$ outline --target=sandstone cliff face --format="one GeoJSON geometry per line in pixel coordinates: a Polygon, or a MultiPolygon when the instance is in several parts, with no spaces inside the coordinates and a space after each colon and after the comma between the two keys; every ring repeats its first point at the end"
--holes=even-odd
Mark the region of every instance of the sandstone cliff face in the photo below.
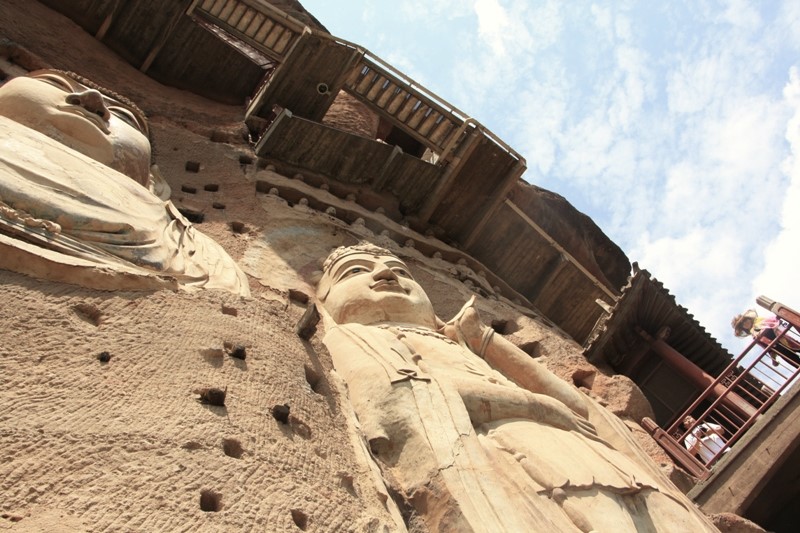
{"type": "MultiPolygon", "coordinates": [[[[246,139],[242,108],[214,103],[192,94],[160,85],[120,59],[70,21],[35,2],[9,0],[0,4],[0,34],[26,47],[45,64],[77,72],[129,96],[149,114],[155,139],[156,161],[172,189],[175,205],[204,215],[197,228],[218,241],[249,275],[253,298],[244,299],[217,292],[100,292],[0,271],[3,301],[0,319],[0,475],[0,528],[19,530],[126,530],[381,531],[396,524],[385,504],[389,495],[375,482],[354,437],[354,421],[318,336],[306,343],[292,332],[306,307],[296,290],[311,296],[316,271],[331,248],[365,239],[393,249],[407,261],[443,319],[451,318],[486,279],[469,268],[404,247],[363,225],[347,224],[298,201],[256,190],[258,180],[279,177],[260,167],[246,139]],[[201,402],[203,388],[226,390],[225,407],[201,402]],[[285,424],[274,417],[271,408],[287,404],[291,410],[285,424]],[[245,349],[246,359],[231,357],[237,346],[245,349]],[[186,170],[188,160],[200,165],[197,172],[186,170]]],[[[485,291],[478,303],[484,321],[565,379],[601,401],[620,417],[634,419],[650,411],[634,384],[585,362],[579,346],[545,320],[485,291]]],[[[551,212],[555,232],[561,220],[578,227],[567,248],[576,256],[592,261],[615,284],[628,264],[595,227],[545,192],[525,185],[520,196],[531,209],[551,212]]],[[[336,112],[356,130],[369,132],[375,121],[344,106],[336,112]]]]}
{"type": "Polygon", "coordinates": [[[244,300],[214,291],[196,293],[101,293],[0,272],[6,306],[2,321],[0,442],[3,448],[0,488],[3,495],[1,528],[15,522],[19,530],[76,531],[157,531],[238,530],[289,531],[308,528],[332,530],[373,530],[390,521],[352,452],[338,394],[327,382],[328,363],[317,354],[316,344],[303,342],[291,332],[305,308],[284,298],[244,300]],[[226,390],[224,406],[200,402],[203,388],[226,390]],[[291,408],[285,424],[273,418],[271,408],[286,404],[291,408]],[[234,348],[243,348],[245,359],[230,356],[234,348]]]}
{"type": "MultiPolygon", "coordinates": [[[[374,531],[393,523],[362,460],[356,456],[339,392],[329,380],[330,362],[316,341],[304,342],[292,332],[306,306],[289,299],[287,290],[254,284],[254,298],[245,300],[220,292],[99,292],[0,271],[3,300],[0,330],[0,441],[2,445],[0,527],[13,530],[294,531],[301,529],[374,531]],[[202,391],[213,387],[227,392],[224,407],[202,402],[202,391]],[[290,415],[283,424],[270,414],[273,406],[289,405],[290,415]],[[230,356],[237,347],[245,348],[245,360],[230,356]]],[[[156,160],[172,188],[175,205],[205,214],[200,230],[214,237],[239,261],[273,216],[264,209],[245,173],[255,162],[244,138],[243,109],[216,104],[187,93],[159,85],[128,65],[67,19],[36,3],[14,1],[0,5],[0,34],[28,48],[42,64],[79,72],[136,100],[150,117],[156,148],[156,160]],[[198,162],[199,172],[186,171],[186,161],[198,162]]],[[[303,281],[294,273],[292,287],[303,281]]]]}

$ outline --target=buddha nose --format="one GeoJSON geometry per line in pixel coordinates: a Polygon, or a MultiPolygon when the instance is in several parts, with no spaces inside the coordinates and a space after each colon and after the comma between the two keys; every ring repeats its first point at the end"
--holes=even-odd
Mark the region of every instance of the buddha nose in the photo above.
{"type": "Polygon", "coordinates": [[[75,105],[79,105],[88,111],[97,115],[107,120],[110,114],[104,103],[104,99],[101,93],[93,89],[88,89],[85,91],[72,93],[65,98],[68,104],[75,105]]]}
{"type": "Polygon", "coordinates": [[[387,266],[383,264],[379,264],[374,268],[372,277],[375,281],[384,280],[398,280],[397,276],[393,270],[387,266]]]}

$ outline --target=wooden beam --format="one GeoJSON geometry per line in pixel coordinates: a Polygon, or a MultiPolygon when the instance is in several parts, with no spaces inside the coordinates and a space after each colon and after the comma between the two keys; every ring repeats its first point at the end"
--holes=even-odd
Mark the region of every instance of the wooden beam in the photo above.
{"type": "Polygon", "coordinates": [[[515,204],[510,200],[506,198],[505,203],[516,213],[530,226],[540,234],[549,244],[566,257],[568,261],[574,265],[582,273],[598,288],[610,298],[615,301],[617,299],[617,295],[609,289],[606,285],[602,283],[561,246],[542,228],[531,219],[515,204]]]}
{"type": "Polygon", "coordinates": [[[187,8],[186,10],[182,7],[176,10],[169,22],[161,30],[145,60],[140,68],[141,72],[146,73],[165,44],[186,11],[194,8],[194,0],[183,0],[187,8]]]}
{"type": "Polygon", "coordinates": [[[293,115],[289,109],[281,109],[281,110],[264,132],[256,144],[255,150],[258,156],[262,157],[269,154],[263,153],[265,145],[270,137],[277,129],[281,122],[286,121],[290,121],[293,115]]]}
{"type": "Polygon", "coordinates": [[[505,200],[511,189],[517,182],[527,167],[520,161],[518,161],[509,173],[504,182],[492,196],[485,208],[477,213],[480,218],[473,227],[466,239],[463,245],[465,250],[469,250],[489,220],[494,214],[502,201],[505,200]]]}
{"type": "Polygon", "coordinates": [[[637,326],[637,331],[650,345],[652,350],[662,358],[668,364],[700,389],[704,390],[713,385],[712,391],[715,396],[722,399],[722,403],[742,416],[746,420],[756,415],[756,408],[737,394],[729,390],[720,383],[715,383],[715,378],[705,372],[682,354],[660,339],[654,338],[637,326]]]}
{"type": "Polygon", "coordinates": [[[103,21],[95,36],[98,40],[102,41],[103,40],[113,21],[113,19],[120,7],[122,2],[119,0],[114,0],[112,8],[103,21]]]}
{"type": "Polygon", "coordinates": [[[432,193],[420,210],[419,218],[422,223],[427,223],[434,212],[451,188],[454,180],[458,173],[469,158],[473,151],[477,148],[478,144],[483,136],[479,129],[475,128],[461,145],[461,154],[457,155],[444,173],[442,177],[436,185],[432,193]]]}

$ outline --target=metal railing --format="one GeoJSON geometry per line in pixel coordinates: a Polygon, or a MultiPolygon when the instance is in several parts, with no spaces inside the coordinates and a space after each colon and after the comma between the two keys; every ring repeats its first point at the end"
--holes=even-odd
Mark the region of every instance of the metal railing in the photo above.
{"type": "Polygon", "coordinates": [[[683,466],[694,474],[698,469],[698,459],[701,466],[701,477],[706,477],[712,468],[781,396],[789,388],[794,385],[800,373],[800,321],[796,312],[780,303],[761,297],[758,301],[760,305],[772,310],[780,320],[778,328],[762,330],[749,345],[684,412],[666,430],[666,435],[660,435],[658,441],[683,466]],[[742,411],[730,408],[730,403],[724,401],[728,395],[737,395],[753,406],[752,414],[746,415],[742,411]],[[687,454],[675,453],[675,444],[687,448],[687,454]],[[726,391],[718,395],[713,392],[718,385],[722,385],[726,391]],[[694,419],[687,427],[683,423],[687,416],[694,419]],[[665,438],[673,441],[664,443],[665,438]]]}

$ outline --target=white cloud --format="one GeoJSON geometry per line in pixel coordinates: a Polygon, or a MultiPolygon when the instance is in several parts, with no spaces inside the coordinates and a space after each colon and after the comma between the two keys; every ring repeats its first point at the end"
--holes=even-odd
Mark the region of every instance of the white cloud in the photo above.
{"type": "Polygon", "coordinates": [[[796,49],[800,47],[800,34],[797,30],[800,25],[800,3],[795,0],[784,0],[780,8],[778,16],[776,18],[777,23],[775,24],[774,33],[783,43],[790,44],[796,49]]]}
{"type": "Polygon", "coordinates": [[[478,35],[490,48],[493,54],[499,56],[506,56],[506,51],[505,43],[506,37],[506,33],[510,26],[510,22],[506,12],[497,0],[477,0],[475,3],[475,12],[478,22],[478,35]]]}
{"type": "Polygon", "coordinates": [[[653,91],[650,85],[652,76],[647,65],[648,59],[647,54],[642,50],[631,46],[621,45],[615,50],[616,68],[614,75],[614,83],[615,87],[609,112],[609,119],[612,125],[617,127],[623,132],[628,132],[634,121],[638,123],[638,119],[645,100],[653,96],[653,91]]]}
{"type": "Polygon", "coordinates": [[[697,58],[687,58],[683,60],[677,70],[670,72],[668,76],[667,90],[669,111],[673,113],[693,113],[701,111],[718,101],[719,89],[726,87],[731,87],[733,83],[730,57],[725,55],[699,57],[697,58]]]}
{"type": "Polygon", "coordinates": [[[590,185],[602,175],[611,164],[608,157],[614,141],[614,131],[609,123],[603,110],[598,109],[592,114],[584,117],[576,124],[564,132],[562,141],[563,157],[559,164],[561,173],[570,177],[583,186],[590,185]]]}
{"type": "Polygon", "coordinates": [[[615,28],[615,34],[618,39],[623,42],[629,41],[633,36],[633,30],[631,21],[628,17],[624,16],[617,16],[615,19],[614,30],[615,28]]]}
{"type": "MultiPolygon", "coordinates": [[[[564,16],[562,12],[563,3],[558,0],[548,0],[538,5],[532,5],[525,0],[515,0],[511,5],[509,16],[514,28],[526,27],[529,40],[517,43],[516,47],[521,55],[526,55],[550,47],[562,37],[564,28],[564,16]]],[[[510,35],[509,41],[514,42],[519,30],[510,35]]]]}
{"type": "MultiPolygon", "coordinates": [[[[459,36],[464,45],[459,47],[459,54],[451,70],[453,98],[462,107],[483,123],[500,122],[496,110],[503,109],[507,111],[509,103],[518,104],[520,92],[540,78],[537,74],[541,58],[537,54],[557,40],[562,28],[559,2],[551,0],[534,7],[525,1],[474,0],[475,33],[465,33],[459,36]],[[482,110],[485,114],[479,114],[476,109],[482,110]]],[[[511,121],[518,114],[512,112],[511,121]]],[[[494,131],[498,129],[488,124],[494,131]]]]}
{"type": "Polygon", "coordinates": [[[679,236],[669,236],[650,241],[646,235],[640,245],[640,265],[651,270],[657,278],[666,283],[668,287],[681,293],[690,294],[695,289],[716,284],[725,285],[732,278],[740,274],[740,267],[744,257],[745,242],[738,239],[734,234],[726,233],[720,234],[715,227],[700,225],[689,228],[679,236]],[[652,270],[650,265],[658,265],[658,271],[652,270]]]}
{"type": "MultiPolygon", "coordinates": [[[[556,156],[566,112],[567,102],[571,90],[564,76],[563,68],[555,64],[546,70],[547,74],[543,76],[544,80],[535,79],[527,81],[525,89],[518,95],[520,104],[519,115],[515,122],[515,126],[520,132],[519,136],[522,142],[519,149],[527,161],[529,172],[535,173],[539,176],[549,173],[556,161],[556,156]]],[[[532,179],[528,174],[525,179],[532,179]]]]}
{"type": "Polygon", "coordinates": [[[747,31],[752,31],[756,29],[761,25],[762,21],[760,13],[751,3],[746,0],[729,0],[725,3],[727,4],[722,14],[722,19],[732,25],[747,31]]]}
{"type": "Polygon", "coordinates": [[[800,284],[797,280],[797,274],[800,269],[800,196],[800,73],[797,66],[793,66],[790,70],[788,82],[783,92],[786,102],[793,109],[793,114],[786,126],[786,139],[790,145],[790,154],[785,160],[782,167],[784,174],[790,181],[784,197],[776,196],[775,207],[781,206],[780,230],[775,238],[770,241],[765,252],[765,267],[752,283],[753,297],[763,294],[786,304],[796,309],[800,309],[800,284]]]}
{"type": "Polygon", "coordinates": [[[664,199],[659,217],[665,222],[654,227],[657,231],[674,234],[681,231],[683,219],[704,224],[721,223],[720,231],[737,231],[741,238],[757,240],[758,236],[770,230],[771,215],[769,206],[770,196],[779,192],[781,186],[778,165],[783,155],[782,129],[785,122],[785,111],[781,103],[762,96],[755,96],[729,102],[719,114],[711,110],[682,123],[681,138],[671,164],[665,170],[664,199]],[[746,224],[745,228],[735,230],[735,224],[746,224]],[[673,213],[680,213],[682,218],[674,219],[673,213]]]}
{"type": "MultiPolygon", "coordinates": [[[[425,20],[434,21],[437,19],[450,19],[464,16],[469,10],[469,5],[461,0],[404,0],[388,10],[389,12],[402,15],[404,19],[416,23],[425,20]]],[[[387,11],[387,6],[385,0],[379,0],[381,10],[387,11]]]]}
{"type": "Polygon", "coordinates": [[[601,7],[596,4],[592,4],[590,9],[594,19],[593,21],[595,25],[604,35],[606,41],[612,41],[614,33],[612,12],[610,7],[601,7]]]}
{"type": "Polygon", "coordinates": [[[709,140],[703,145],[707,150],[707,156],[737,169],[744,174],[763,171],[778,154],[779,148],[775,134],[778,129],[777,118],[773,109],[775,105],[768,97],[761,95],[730,102],[726,107],[726,113],[705,128],[703,132],[709,140]]]}

